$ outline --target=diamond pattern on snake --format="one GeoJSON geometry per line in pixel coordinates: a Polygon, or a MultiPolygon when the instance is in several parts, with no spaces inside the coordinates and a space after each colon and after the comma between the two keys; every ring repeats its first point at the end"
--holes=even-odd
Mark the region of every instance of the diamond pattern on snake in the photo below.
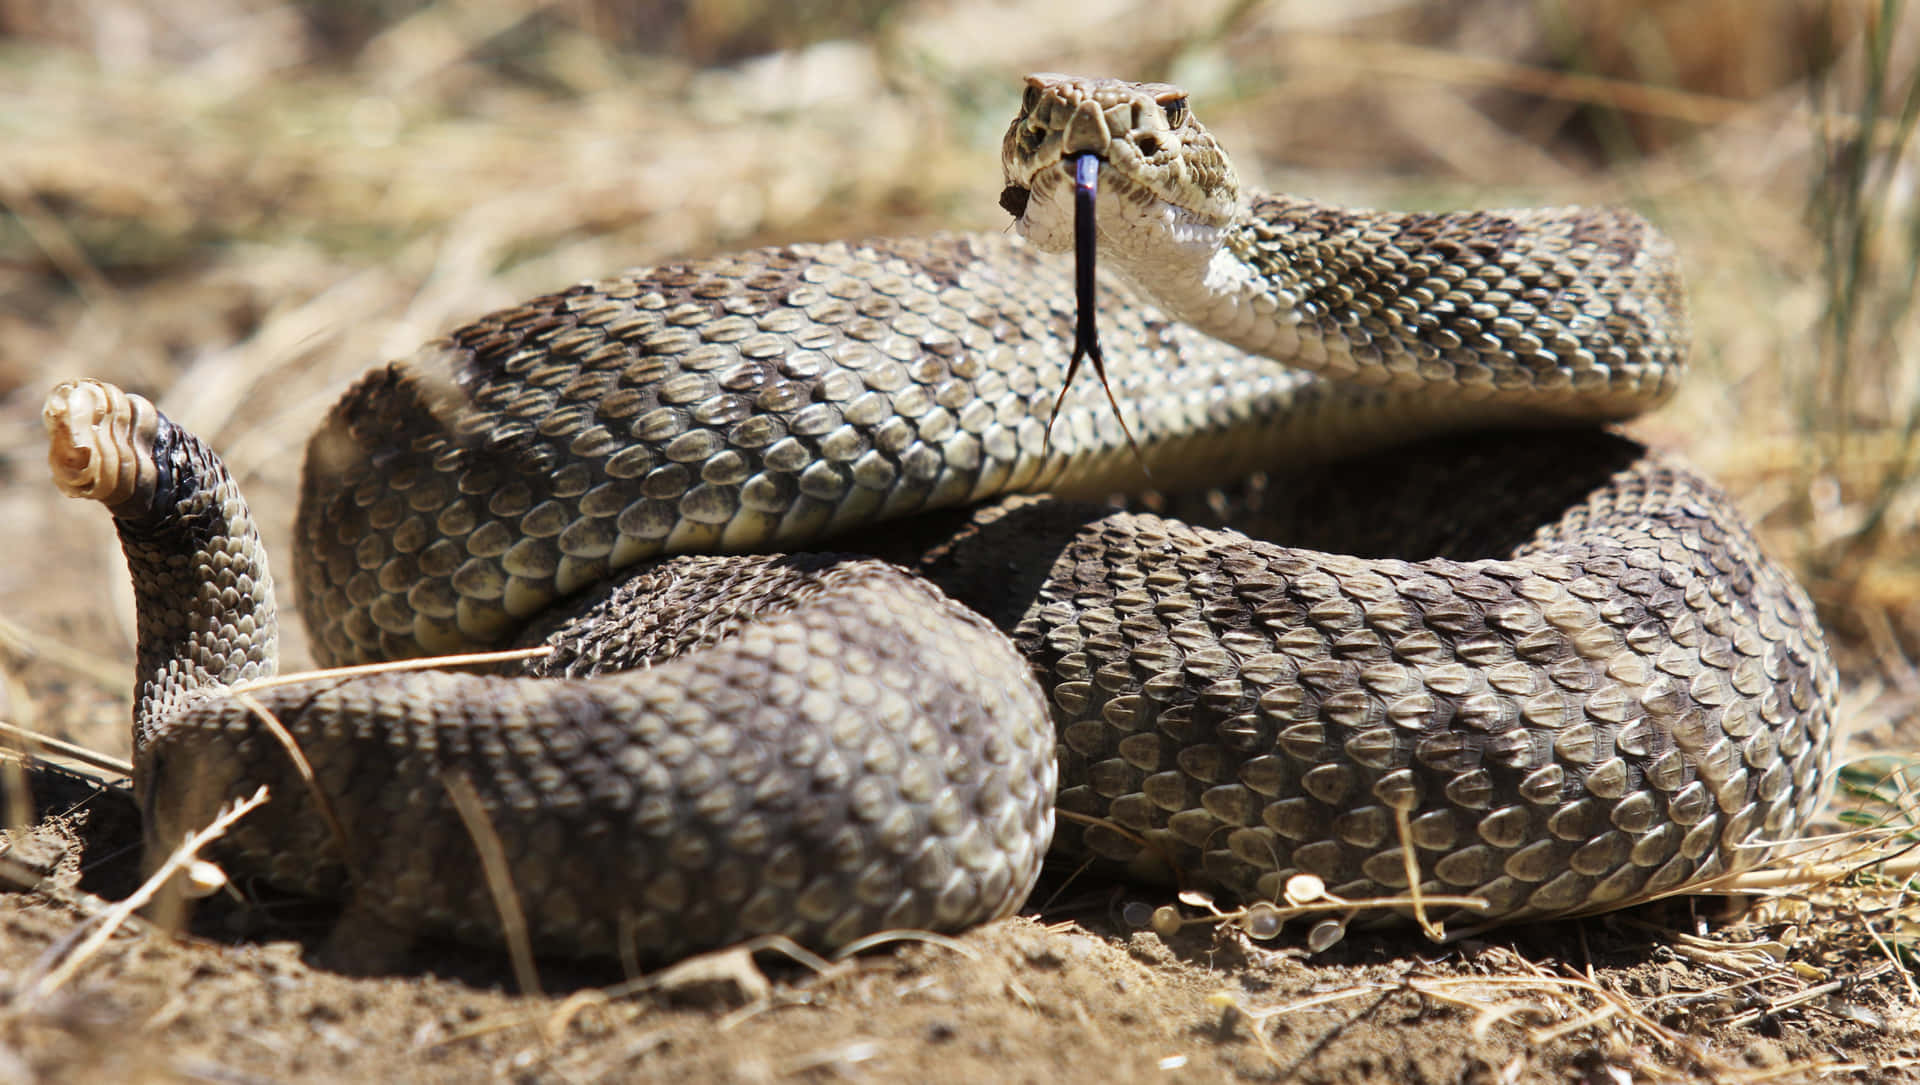
{"type": "Polygon", "coordinates": [[[537,950],[658,962],[771,933],[827,952],[886,928],[963,929],[1019,908],[1049,851],[1118,874],[1197,887],[1240,902],[1277,899],[1303,873],[1342,897],[1477,896],[1433,916],[1456,927],[1608,910],[1756,864],[1816,808],[1831,746],[1837,680],[1810,603],[1711,482],[1606,427],[1660,404],[1684,369],[1688,326],[1671,243],[1630,212],[1574,208],[1396,214],[1247,191],[1178,88],[1038,74],[1003,142],[1013,233],[796,245],[632,271],[491,314],[358,381],[310,441],[303,474],[292,585],[322,663],[347,664],[534,643],[554,650],[509,675],[427,671],[313,679],[256,691],[312,767],[313,783],[231,686],[274,673],[277,624],[268,565],[245,504],[215,453],[138,397],[94,381],[61,386],[46,407],[57,481],[111,509],[135,582],[139,616],[136,782],[152,860],[262,783],[273,796],[210,851],[230,872],[348,903],[334,942],[430,932],[497,946],[501,912],[454,794],[477,798],[537,950]],[[1143,510],[1107,499],[1144,481],[1172,494],[1248,475],[1255,481],[1143,510]],[[1112,397],[1068,372],[1094,362],[1112,397]]]}

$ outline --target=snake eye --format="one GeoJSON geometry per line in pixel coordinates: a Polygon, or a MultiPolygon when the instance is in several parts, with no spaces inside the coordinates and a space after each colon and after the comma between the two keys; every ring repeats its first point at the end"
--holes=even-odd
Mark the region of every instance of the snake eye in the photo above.
{"type": "Polygon", "coordinates": [[[1163,99],[1159,102],[1164,112],[1168,127],[1178,127],[1184,123],[1188,115],[1188,101],[1186,95],[1176,95],[1163,99]]]}
{"type": "Polygon", "coordinates": [[[1037,109],[1041,98],[1041,92],[1038,87],[1030,84],[1026,89],[1023,96],[1021,112],[1030,115],[1037,109]]]}

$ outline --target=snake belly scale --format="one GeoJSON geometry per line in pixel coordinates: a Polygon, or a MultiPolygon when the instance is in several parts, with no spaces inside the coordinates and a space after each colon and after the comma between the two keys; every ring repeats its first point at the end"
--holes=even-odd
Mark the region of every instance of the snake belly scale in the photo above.
{"type": "Polygon", "coordinates": [[[1592,912],[1675,890],[1758,861],[1816,807],[1830,749],[1837,681],[1810,603],[1710,482],[1601,426],[1657,405],[1678,382],[1687,330],[1670,244],[1630,213],[1573,208],[1421,215],[1357,210],[1240,191],[1231,165],[1173,86],[1035,75],[1005,142],[1008,208],[1020,234],[790,246],[628,273],[498,312],[360,380],[310,442],[296,527],[298,600],[323,663],[354,663],[524,642],[553,646],[521,676],[421,672],[312,680],[257,692],[313,766],[313,786],[229,686],[274,669],[272,580],[246,510],[217,456],[142,400],[93,381],[62,386],[47,405],[56,480],[114,511],[141,609],[135,774],[153,854],[263,782],[274,793],[215,852],[232,870],[349,901],[349,918],[498,944],[498,910],[449,781],[471,784],[539,948],[655,962],[773,932],[828,951],[884,927],[963,928],[1017,908],[1051,847],[1113,869],[1266,899],[1304,872],[1349,898],[1425,891],[1482,897],[1486,910],[1439,915],[1466,924],[1592,912]],[[1137,453],[1095,389],[1052,403],[1065,375],[1074,319],[1069,161],[1098,154],[1101,337],[1137,453]],[[1169,490],[1275,471],[1235,499],[1238,526],[1177,519],[1088,502],[1142,480],[1169,490]]]}

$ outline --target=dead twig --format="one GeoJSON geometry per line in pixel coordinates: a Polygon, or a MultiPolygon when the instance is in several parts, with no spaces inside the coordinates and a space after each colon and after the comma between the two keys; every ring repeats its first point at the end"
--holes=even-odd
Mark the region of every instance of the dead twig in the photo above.
{"type": "Polygon", "coordinates": [[[357,677],[361,676],[517,661],[542,657],[552,653],[552,647],[543,645],[529,648],[424,657],[339,667],[277,675],[236,684],[231,690],[236,695],[319,680],[357,677]]]}
{"type": "Polygon", "coordinates": [[[523,994],[542,995],[542,989],[533,956],[526,918],[508,864],[504,846],[471,780],[463,774],[449,773],[442,777],[442,782],[478,852],[489,891],[493,897],[517,982],[523,994]]]}
{"type": "Polygon", "coordinates": [[[133,764],[122,759],[0,720],[0,744],[16,750],[30,760],[39,759],[43,753],[50,753],[88,766],[92,768],[130,778],[133,774],[133,764]]]}

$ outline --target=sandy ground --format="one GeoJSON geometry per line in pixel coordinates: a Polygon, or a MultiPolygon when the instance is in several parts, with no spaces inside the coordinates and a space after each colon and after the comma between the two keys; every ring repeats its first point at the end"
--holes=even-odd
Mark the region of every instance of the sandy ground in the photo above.
{"type": "Polygon", "coordinates": [[[48,873],[35,892],[14,894],[0,915],[0,958],[12,963],[0,1075],[19,1080],[301,1080],[534,1081],[831,1079],[941,1081],[1181,1080],[1468,1081],[1790,1080],[1814,1076],[1820,1063],[1894,1066],[1846,1078],[1903,1080],[1915,1051],[1904,990],[1884,956],[1857,932],[1813,933],[1844,910],[1782,903],[1728,921],[1716,899],[1686,902],[1588,921],[1535,926],[1441,948],[1410,935],[1356,937],[1316,956],[1204,922],[1167,939],[1126,921],[1163,895],[1050,879],[1027,913],[954,939],[885,946],[844,963],[798,962],[777,951],[709,956],[638,981],[547,961],[540,970],[541,995],[518,994],[506,961],[453,946],[424,946],[404,973],[379,979],[341,976],[306,963],[329,915],[303,902],[246,910],[216,904],[183,941],[131,928],[60,984],[57,947],[82,933],[91,902],[132,888],[132,809],[70,786],[42,799],[79,808],[42,821],[10,854],[48,873]],[[1811,974],[1842,980],[1818,992],[1811,974]]]}
{"type": "MultiPolygon", "coordinates": [[[[1910,751],[1920,610],[1912,501],[1886,451],[1916,393],[1897,316],[1845,374],[1818,347],[1835,286],[1812,258],[1823,236],[1805,201],[1833,159],[1806,118],[1805,5],[1660,5],[1380,4],[1359,15],[1312,3],[1087,6],[1072,25],[1042,3],[809,5],[684,4],[648,23],[649,5],[468,3],[313,7],[221,0],[184,5],[0,2],[0,350],[0,719],[124,757],[130,682],[130,598],[105,516],[56,499],[45,479],[36,410],[54,380],[93,374],[141,389],[224,450],[283,555],[303,435],[353,374],[494,307],[623,266],[789,239],[999,228],[996,145],[1025,70],[1056,69],[1176,78],[1255,182],[1355,203],[1410,206],[1626,200],[1649,212],[1680,239],[1692,275],[1697,374],[1679,400],[1636,432],[1681,450],[1726,482],[1819,599],[1847,673],[1855,751],[1910,751]],[[1858,544],[1883,478],[1895,483],[1872,545],[1858,544]],[[1586,70],[1568,76],[1557,36],[1572,27],[1586,70]],[[1822,443],[1839,416],[1851,438],[1822,443]]],[[[399,975],[355,979],[313,965],[329,912],[308,902],[212,900],[183,939],[128,921],[97,948],[82,942],[139,883],[137,814],[117,791],[0,771],[9,825],[0,896],[0,1080],[421,1081],[789,1080],[1246,1080],[1371,1081],[1905,1080],[1920,1073],[1920,992],[1906,972],[1913,912],[1897,881],[1789,885],[1775,900],[1699,898],[1439,946],[1410,934],[1358,935],[1308,956],[1296,931],[1263,943],[1185,903],[1191,923],[1169,939],[1143,928],[1167,890],[1097,884],[1054,870],[1023,915],[952,940],[882,946],[843,963],[801,962],[772,949],[638,979],[547,961],[527,994],[504,959],[430,945],[399,975]]],[[[1875,234],[1863,267],[1896,282],[1903,255],[1875,234]]]]}

